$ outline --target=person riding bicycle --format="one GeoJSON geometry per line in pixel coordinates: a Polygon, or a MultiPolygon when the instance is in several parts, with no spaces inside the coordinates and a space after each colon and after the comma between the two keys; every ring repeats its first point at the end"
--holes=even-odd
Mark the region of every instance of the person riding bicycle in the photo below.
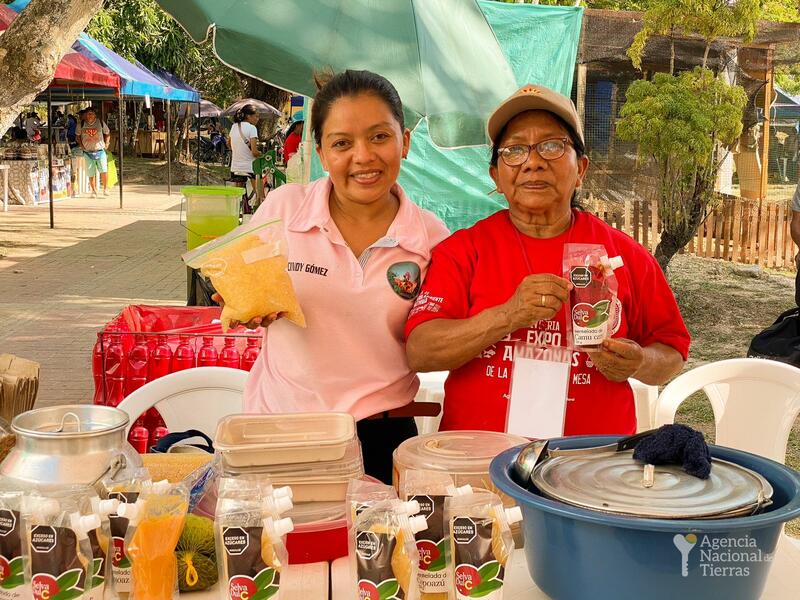
{"type": "Polygon", "coordinates": [[[250,179],[254,178],[252,163],[254,159],[260,156],[257,146],[258,138],[258,132],[255,126],[259,118],[255,108],[252,104],[245,104],[233,117],[234,122],[228,140],[228,145],[232,152],[231,175],[247,175],[250,179]]]}

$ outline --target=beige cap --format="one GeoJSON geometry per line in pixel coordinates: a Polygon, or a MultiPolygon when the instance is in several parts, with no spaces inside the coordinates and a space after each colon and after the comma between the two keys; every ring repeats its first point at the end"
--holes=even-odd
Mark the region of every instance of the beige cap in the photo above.
{"type": "Polygon", "coordinates": [[[546,87],[532,84],[527,84],[501,103],[490,116],[487,123],[487,132],[490,140],[494,141],[504,126],[516,116],[526,111],[533,110],[543,110],[553,113],[561,118],[572,127],[582,143],[585,143],[580,119],[574,104],[571,99],[546,87]]]}

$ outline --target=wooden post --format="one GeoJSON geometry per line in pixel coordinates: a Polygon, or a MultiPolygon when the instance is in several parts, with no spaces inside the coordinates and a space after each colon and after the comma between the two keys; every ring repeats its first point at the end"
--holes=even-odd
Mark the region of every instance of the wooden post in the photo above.
{"type": "Polygon", "coordinates": [[[167,171],[167,180],[168,196],[171,196],[171,156],[172,138],[171,115],[171,100],[167,99],[166,102],[166,128],[167,134],[166,149],[167,171]]]}
{"type": "Polygon", "coordinates": [[[47,106],[48,136],[48,176],[49,208],[50,228],[54,229],[54,216],[53,193],[53,139],[54,123],[52,107],[52,90],[48,88],[47,106]]]}
{"type": "Polygon", "coordinates": [[[758,223],[758,233],[757,237],[758,241],[758,250],[757,254],[758,264],[765,268],[766,264],[766,257],[768,225],[768,204],[762,200],[760,201],[758,223]]]}
{"type": "Polygon", "coordinates": [[[640,212],[640,202],[636,199],[633,203],[633,237],[635,241],[640,242],[640,219],[641,221],[640,212]]]}
{"type": "Polygon", "coordinates": [[[762,157],[761,161],[762,165],[759,192],[759,197],[762,201],[766,200],[768,192],[769,157],[770,124],[771,122],[770,109],[772,102],[772,98],[774,91],[774,70],[773,66],[774,54],[774,44],[771,44],[767,50],[767,63],[765,72],[764,103],[764,116],[762,142],[762,157]]]}
{"type": "Polygon", "coordinates": [[[732,244],[732,250],[731,257],[734,262],[740,261],[741,257],[741,252],[740,248],[741,240],[742,210],[742,202],[740,198],[736,198],[733,203],[733,221],[732,244]]]}
{"type": "Polygon", "coordinates": [[[119,157],[119,208],[123,209],[123,186],[124,172],[123,168],[124,162],[124,138],[126,129],[124,119],[124,96],[120,90],[118,101],[118,135],[119,157]]]}
{"type": "Polygon", "coordinates": [[[758,231],[759,207],[755,202],[750,202],[748,238],[748,245],[749,247],[747,264],[756,264],[758,239],[757,236],[758,231]]]}
{"type": "Polygon", "coordinates": [[[586,80],[587,76],[587,64],[578,64],[577,71],[576,108],[584,131],[586,131],[585,113],[587,84],[586,80]]]}

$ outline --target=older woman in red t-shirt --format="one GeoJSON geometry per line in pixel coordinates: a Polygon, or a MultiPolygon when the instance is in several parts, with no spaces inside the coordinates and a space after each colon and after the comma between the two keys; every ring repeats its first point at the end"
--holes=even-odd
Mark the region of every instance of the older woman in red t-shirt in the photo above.
{"type": "Polygon", "coordinates": [[[527,85],[503,103],[488,120],[488,132],[494,146],[489,173],[510,207],[456,233],[436,247],[422,290],[406,323],[407,354],[411,368],[419,372],[449,370],[441,429],[466,429],[505,430],[514,344],[519,341],[540,345],[567,346],[564,306],[572,285],[561,277],[564,243],[604,244],[609,256],[621,256],[625,266],[615,271],[619,284],[619,318],[611,338],[596,352],[573,351],[565,423],[565,434],[624,434],[636,431],[635,407],[628,377],[653,385],[664,383],[681,371],[688,354],[690,339],[674,297],[656,260],[637,242],[593,216],[572,206],[576,188],[580,186],[588,167],[579,117],[571,100],[545,87],[527,85]]]}

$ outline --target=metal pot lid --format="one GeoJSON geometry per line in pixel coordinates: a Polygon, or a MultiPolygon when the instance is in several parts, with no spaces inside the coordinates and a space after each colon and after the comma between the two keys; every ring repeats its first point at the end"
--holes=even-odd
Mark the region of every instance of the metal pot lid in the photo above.
{"type": "Polygon", "coordinates": [[[633,459],[633,451],[590,456],[562,456],[550,458],[538,465],[533,475],[533,482],[543,495],[579,507],[615,514],[648,518],[671,519],[707,519],[749,514],[769,502],[773,493],[772,485],[758,473],[734,463],[714,458],[710,478],[703,480],[688,474],[679,465],[660,465],[654,467],[633,459]]]}
{"type": "Polygon", "coordinates": [[[21,436],[42,439],[52,439],[92,437],[126,429],[129,422],[129,416],[123,411],[113,407],[92,405],[62,405],[58,406],[30,410],[15,417],[11,423],[12,431],[21,436]]]}

